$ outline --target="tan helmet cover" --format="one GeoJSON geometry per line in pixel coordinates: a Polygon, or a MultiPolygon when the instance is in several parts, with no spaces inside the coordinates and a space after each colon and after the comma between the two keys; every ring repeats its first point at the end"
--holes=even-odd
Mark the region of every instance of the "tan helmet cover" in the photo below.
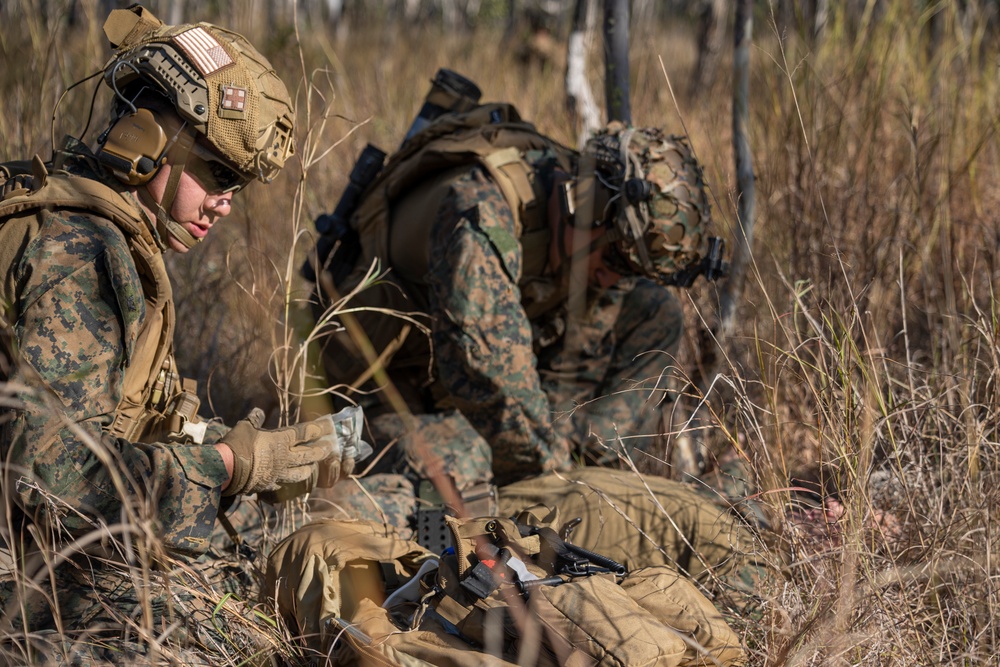
{"type": "Polygon", "coordinates": [[[212,151],[242,174],[266,182],[270,181],[293,153],[293,108],[286,87],[266,59],[243,36],[207,23],[165,25],[143,7],[112,10],[104,26],[105,33],[116,52],[104,67],[104,80],[114,90],[119,91],[140,80],[168,97],[181,117],[202,136],[212,151]]]}
{"type": "Polygon", "coordinates": [[[702,171],[685,137],[666,135],[659,128],[632,128],[615,121],[600,131],[589,141],[585,150],[596,158],[595,168],[598,180],[612,191],[619,204],[613,223],[612,238],[624,258],[634,271],[669,284],[671,276],[701,260],[707,230],[711,221],[710,206],[702,171]],[[626,183],[631,179],[646,180],[651,186],[650,199],[630,204],[625,193],[626,183]]]}

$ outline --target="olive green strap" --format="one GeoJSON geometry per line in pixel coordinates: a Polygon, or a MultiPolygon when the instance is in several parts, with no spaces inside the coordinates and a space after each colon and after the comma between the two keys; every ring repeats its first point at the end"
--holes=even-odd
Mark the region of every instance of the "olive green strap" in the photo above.
{"type": "Polygon", "coordinates": [[[189,250],[201,241],[192,235],[170,216],[168,212],[172,205],[179,185],[179,181],[186,165],[186,161],[194,142],[194,136],[188,132],[181,132],[176,144],[176,151],[170,151],[177,156],[172,163],[170,176],[162,198],[156,212],[157,220],[165,227],[167,231],[185,247],[189,250]]]}

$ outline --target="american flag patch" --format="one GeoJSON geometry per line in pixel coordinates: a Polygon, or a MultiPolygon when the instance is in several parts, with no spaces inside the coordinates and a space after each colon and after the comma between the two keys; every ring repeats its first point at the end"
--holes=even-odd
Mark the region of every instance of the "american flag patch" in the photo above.
{"type": "Polygon", "coordinates": [[[200,73],[205,77],[233,63],[232,59],[214,36],[201,27],[196,27],[174,36],[173,41],[178,44],[200,73]]]}
{"type": "Polygon", "coordinates": [[[234,86],[224,85],[222,88],[221,108],[230,110],[241,111],[245,110],[246,100],[246,89],[234,86]]]}

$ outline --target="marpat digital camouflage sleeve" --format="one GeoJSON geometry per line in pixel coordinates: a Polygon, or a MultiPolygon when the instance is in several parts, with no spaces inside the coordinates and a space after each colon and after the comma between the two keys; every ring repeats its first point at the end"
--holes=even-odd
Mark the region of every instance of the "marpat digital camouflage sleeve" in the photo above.
{"type": "Polygon", "coordinates": [[[123,497],[142,518],[152,518],[166,545],[189,551],[204,550],[213,525],[226,472],[220,454],[211,446],[137,444],[105,434],[101,429],[111,423],[122,392],[123,375],[132,344],[123,325],[123,307],[144,308],[142,287],[124,236],[111,225],[81,213],[47,213],[40,233],[27,247],[17,271],[20,307],[14,333],[22,367],[20,381],[51,393],[48,399],[32,398],[6,430],[10,437],[3,444],[7,464],[15,467],[12,492],[27,515],[50,522],[57,521],[73,535],[92,530],[98,518],[111,525],[123,521],[123,497]]]}
{"type": "Polygon", "coordinates": [[[500,191],[478,167],[456,182],[440,210],[431,239],[431,264],[428,276],[431,312],[435,314],[432,331],[438,376],[456,406],[492,446],[495,479],[500,485],[552,469],[563,469],[569,464],[568,445],[551,427],[549,402],[541,387],[532,348],[532,329],[521,304],[517,283],[521,259],[512,216],[500,191]]]}

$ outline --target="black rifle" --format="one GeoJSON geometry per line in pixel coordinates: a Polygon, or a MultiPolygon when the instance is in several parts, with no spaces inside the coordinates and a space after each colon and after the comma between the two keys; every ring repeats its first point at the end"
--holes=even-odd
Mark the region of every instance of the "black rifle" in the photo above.
{"type": "Polygon", "coordinates": [[[627,570],[625,566],[610,558],[593,552],[568,542],[562,538],[552,529],[547,527],[527,526],[518,524],[518,530],[522,536],[538,535],[553,551],[556,556],[556,574],[572,576],[586,576],[601,572],[610,572],[618,576],[624,576],[627,570]]]}
{"type": "Polygon", "coordinates": [[[316,282],[318,271],[330,263],[331,255],[339,242],[344,250],[344,255],[338,256],[336,264],[332,269],[334,276],[334,284],[338,284],[352,269],[360,252],[360,246],[356,231],[350,226],[350,218],[356,208],[363,193],[375,180],[383,168],[386,153],[369,143],[362,152],[351,171],[348,184],[332,213],[320,215],[315,222],[316,231],[320,234],[314,254],[307,259],[301,270],[302,275],[310,282],[316,282]]]}
{"type": "Polygon", "coordinates": [[[714,281],[727,275],[729,266],[727,262],[723,260],[723,255],[725,244],[720,237],[709,237],[708,242],[708,250],[705,256],[698,263],[681,270],[671,276],[669,284],[681,287],[690,287],[699,275],[704,275],[707,280],[714,281]]]}

